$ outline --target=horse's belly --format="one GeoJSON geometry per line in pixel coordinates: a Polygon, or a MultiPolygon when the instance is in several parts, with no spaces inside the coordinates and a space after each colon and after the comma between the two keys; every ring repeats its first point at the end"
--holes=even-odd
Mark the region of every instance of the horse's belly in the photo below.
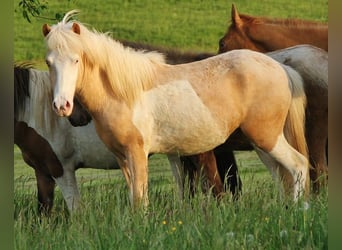
{"type": "Polygon", "coordinates": [[[149,145],[149,152],[168,153],[178,153],[183,155],[199,153],[210,150],[224,142],[227,134],[217,120],[213,116],[210,109],[202,102],[188,81],[178,81],[172,83],[159,86],[156,88],[146,92],[141,107],[136,108],[135,113],[135,124],[147,140],[146,141],[149,145]],[[149,124],[150,128],[145,128],[146,124],[149,124]],[[147,115],[143,110],[148,110],[147,115]],[[143,118],[142,113],[146,116],[143,118]]]}
{"type": "Polygon", "coordinates": [[[208,151],[213,149],[217,146],[223,143],[225,140],[224,138],[216,133],[206,133],[203,131],[196,131],[195,134],[193,129],[192,131],[187,131],[171,133],[165,133],[161,137],[160,135],[156,135],[152,143],[150,152],[167,153],[176,153],[180,155],[190,155],[208,151]]]}
{"type": "Polygon", "coordinates": [[[84,168],[109,169],[118,169],[119,167],[117,162],[113,153],[109,151],[102,141],[100,139],[97,134],[93,123],[88,124],[90,125],[74,128],[74,132],[77,152],[78,156],[77,159],[76,166],[84,168]]]}

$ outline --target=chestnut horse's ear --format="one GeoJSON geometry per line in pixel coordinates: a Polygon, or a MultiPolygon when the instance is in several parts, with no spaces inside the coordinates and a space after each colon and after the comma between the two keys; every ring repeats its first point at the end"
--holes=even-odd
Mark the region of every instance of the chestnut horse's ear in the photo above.
{"type": "Polygon", "coordinates": [[[73,23],[72,28],[73,32],[77,33],[75,34],[80,34],[80,28],[79,24],[75,23],[73,23]]]}
{"type": "Polygon", "coordinates": [[[234,26],[235,25],[237,27],[241,26],[242,24],[242,20],[241,20],[238,12],[234,4],[232,4],[231,15],[231,20],[234,26]]]}
{"type": "Polygon", "coordinates": [[[47,36],[51,30],[51,28],[48,24],[44,24],[42,28],[42,33],[43,31],[44,36],[47,36]]]}

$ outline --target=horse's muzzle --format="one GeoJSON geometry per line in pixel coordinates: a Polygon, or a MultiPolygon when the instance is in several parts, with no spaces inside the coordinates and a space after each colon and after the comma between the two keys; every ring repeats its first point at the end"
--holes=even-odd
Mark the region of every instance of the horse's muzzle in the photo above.
{"type": "Polygon", "coordinates": [[[73,104],[68,101],[66,101],[62,104],[57,103],[59,102],[54,101],[53,104],[53,110],[60,116],[70,116],[72,112],[72,108],[73,104]]]}

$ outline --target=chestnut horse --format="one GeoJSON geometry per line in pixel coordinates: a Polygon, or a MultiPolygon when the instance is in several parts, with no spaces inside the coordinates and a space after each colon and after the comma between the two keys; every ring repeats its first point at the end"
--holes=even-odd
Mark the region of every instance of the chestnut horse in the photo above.
{"type": "Polygon", "coordinates": [[[231,23],[226,33],[219,41],[219,53],[236,49],[249,49],[264,53],[302,44],[309,44],[323,49],[328,52],[328,25],[323,23],[297,19],[275,19],[264,17],[257,17],[244,14],[239,14],[234,4],[232,4],[231,17],[231,23]]]}
{"type": "MultiPolygon", "coordinates": [[[[239,14],[233,3],[231,11],[231,23],[225,35],[219,41],[219,53],[237,49],[249,49],[261,52],[268,52],[286,48],[294,45],[307,44],[311,44],[328,52],[328,25],[321,23],[295,19],[273,19],[261,17],[255,17],[243,14],[239,14]]],[[[325,186],[328,173],[327,159],[328,121],[328,82],[323,80],[324,84],[305,84],[305,90],[308,102],[306,112],[306,138],[309,150],[310,162],[313,167],[310,171],[310,178],[313,182],[313,188],[314,192],[318,192],[321,186],[325,186]]],[[[311,65],[305,67],[316,67],[320,69],[315,75],[320,75],[327,79],[327,53],[319,52],[315,52],[315,59],[311,63],[323,63],[323,67],[311,65]]],[[[302,76],[307,73],[301,67],[299,62],[296,66],[302,76]]],[[[290,57],[289,60],[282,62],[293,67],[290,57]]],[[[305,57],[301,60],[307,64],[306,55],[301,53],[305,57]]],[[[312,77],[310,82],[320,82],[312,77]]]]}
{"type": "Polygon", "coordinates": [[[45,23],[43,30],[47,47],[46,62],[49,68],[51,80],[54,90],[53,108],[59,116],[70,116],[73,109],[74,95],[91,115],[94,121],[97,132],[107,147],[114,153],[126,179],[130,192],[130,201],[133,206],[148,204],[148,181],[147,161],[149,153],[167,153],[173,171],[180,188],[182,188],[182,168],[178,156],[197,154],[211,150],[222,143],[238,128],[248,137],[263,161],[275,175],[277,167],[292,176],[292,182],[285,186],[295,200],[308,191],[308,170],[309,164],[306,158],[306,146],[304,134],[304,117],[305,97],[301,77],[289,67],[283,66],[269,57],[249,50],[238,50],[193,63],[174,65],[166,64],[162,55],[156,52],[136,51],[125,47],[105,34],[90,30],[78,21],[68,21],[75,11],[66,14],[61,22],[51,27],[45,23]],[[297,143],[299,152],[288,143],[284,136],[284,128],[297,143]]]}

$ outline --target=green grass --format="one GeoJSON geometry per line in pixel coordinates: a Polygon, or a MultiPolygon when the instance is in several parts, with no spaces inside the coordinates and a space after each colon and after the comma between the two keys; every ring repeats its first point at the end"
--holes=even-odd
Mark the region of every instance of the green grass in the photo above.
{"type": "MultiPolygon", "coordinates": [[[[124,39],[186,50],[214,52],[218,51],[218,40],[224,35],[230,19],[231,1],[179,1],[175,0],[163,1],[114,1],[110,0],[92,1],[88,0],[82,1],[78,0],[70,1],[64,1],[49,1],[47,11],[42,14],[47,17],[54,17],[55,13],[64,13],[72,9],[81,9],[78,19],[82,22],[90,25],[103,32],[111,32],[114,38],[124,39]]],[[[234,2],[240,12],[255,15],[283,18],[293,17],[327,22],[328,5],[326,0],[317,0],[303,1],[291,0],[283,1],[279,0],[275,1],[266,0],[260,1],[245,1],[239,0],[234,2]]],[[[14,0],[15,9],[14,18],[14,61],[30,60],[37,63],[40,67],[44,67],[44,56],[45,50],[41,28],[44,23],[52,24],[57,21],[42,19],[33,19],[31,24],[24,19],[18,7],[19,0],[14,0]]]]}
{"type": "MultiPolygon", "coordinates": [[[[59,189],[56,188],[55,205],[50,218],[38,218],[37,213],[37,194],[34,172],[22,160],[18,148],[14,146],[14,241],[16,249],[187,249],[327,249],[328,190],[323,190],[319,196],[310,197],[310,209],[304,210],[302,202],[295,204],[281,200],[278,188],[265,168],[259,161],[254,152],[237,152],[237,159],[243,184],[243,195],[237,203],[233,203],[228,194],[219,205],[211,196],[200,193],[192,200],[181,201],[178,197],[177,189],[165,157],[161,155],[154,155],[149,162],[149,190],[150,204],[147,210],[132,212],[129,205],[127,189],[121,172],[117,170],[109,171],[89,169],[81,169],[76,172],[83,203],[81,210],[70,216],[66,208],[59,189]]],[[[226,31],[230,14],[231,1],[179,1],[175,0],[163,1],[132,1],[105,0],[101,1],[75,0],[73,1],[49,1],[47,11],[42,15],[52,17],[57,12],[65,12],[76,8],[82,10],[78,19],[102,32],[111,31],[114,38],[124,39],[186,50],[216,52],[218,41],[226,31]]],[[[255,15],[279,17],[293,17],[327,22],[328,18],[327,1],[268,0],[256,1],[238,0],[234,2],[240,12],[255,15]]],[[[39,68],[44,68],[44,58],[45,50],[41,27],[46,22],[52,24],[56,22],[43,19],[33,19],[32,25],[23,18],[17,6],[20,0],[15,0],[14,27],[14,61],[28,60],[37,63],[39,68]]]]}
{"type": "Polygon", "coordinates": [[[120,171],[116,170],[109,171],[89,169],[81,169],[76,172],[82,199],[81,210],[70,217],[59,189],[56,188],[55,205],[50,218],[39,218],[36,209],[37,205],[35,181],[33,171],[22,163],[18,149],[15,148],[14,224],[16,249],[178,249],[304,249],[327,249],[327,220],[328,214],[327,205],[328,197],[326,189],[318,197],[311,197],[309,210],[304,210],[302,202],[295,204],[291,202],[285,203],[279,194],[279,189],[264,166],[260,162],[254,152],[237,152],[237,158],[243,185],[243,195],[237,203],[233,202],[228,194],[219,204],[209,195],[197,193],[194,199],[182,201],[178,198],[178,192],[166,159],[163,155],[152,156],[150,163],[149,192],[150,204],[147,210],[131,211],[124,179],[120,171]]]}

